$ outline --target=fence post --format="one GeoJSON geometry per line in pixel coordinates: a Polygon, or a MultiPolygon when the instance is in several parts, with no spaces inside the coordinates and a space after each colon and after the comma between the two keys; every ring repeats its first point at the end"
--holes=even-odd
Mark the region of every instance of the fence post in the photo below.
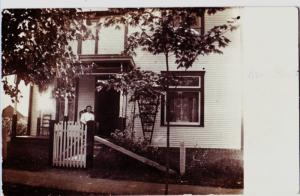
{"type": "Polygon", "coordinates": [[[180,174],[183,175],[185,174],[186,160],[186,149],[184,145],[184,142],[180,142],[180,174]]]}
{"type": "Polygon", "coordinates": [[[12,125],[11,136],[11,140],[13,140],[14,141],[16,137],[17,133],[17,114],[14,114],[12,117],[12,125]]]}
{"type": "Polygon", "coordinates": [[[87,168],[92,168],[93,166],[93,157],[94,141],[95,124],[95,122],[93,121],[88,121],[87,124],[87,153],[86,158],[87,168]]]}
{"type": "Polygon", "coordinates": [[[49,158],[48,162],[49,166],[52,166],[53,154],[53,148],[54,134],[54,130],[55,120],[50,120],[49,129],[49,151],[48,158],[49,158]]]}

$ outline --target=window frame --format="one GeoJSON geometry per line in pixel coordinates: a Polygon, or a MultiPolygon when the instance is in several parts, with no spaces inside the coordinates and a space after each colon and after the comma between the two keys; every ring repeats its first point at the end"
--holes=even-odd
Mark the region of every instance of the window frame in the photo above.
{"type": "MultiPolygon", "coordinates": [[[[198,18],[195,20],[199,20],[196,22],[199,22],[199,24],[196,24],[190,27],[192,28],[199,32],[201,34],[199,35],[204,35],[205,29],[205,14],[201,15],[203,16],[195,16],[198,18]]],[[[175,16],[178,17],[174,20],[178,20],[178,23],[183,19],[179,16],[175,16]]],[[[175,26],[178,26],[178,24],[175,24],[175,26]]]]}
{"type": "MultiPolygon", "coordinates": [[[[198,92],[199,94],[198,107],[198,117],[199,121],[197,122],[170,122],[170,126],[176,126],[197,127],[204,127],[204,79],[205,71],[171,71],[169,72],[175,76],[182,77],[199,77],[199,86],[176,86],[178,87],[170,86],[169,92],[198,92]]],[[[161,98],[161,126],[166,126],[167,124],[166,120],[167,116],[166,108],[166,104],[165,104],[167,97],[166,93],[164,93],[164,94],[161,98]]],[[[162,73],[167,73],[164,71],[162,71],[162,73]]]]}
{"type": "Polygon", "coordinates": [[[204,23],[205,25],[204,21],[205,21],[204,15],[202,16],[198,16],[197,18],[199,19],[197,19],[199,23],[200,24],[196,25],[195,25],[191,27],[200,33],[200,35],[204,35],[204,23]]]}
{"type": "MultiPolygon", "coordinates": [[[[75,98],[72,100],[68,102],[68,121],[72,121],[77,122],[78,115],[77,114],[78,110],[78,106],[79,88],[79,80],[78,78],[74,80],[75,94],[75,98]]],[[[58,122],[63,120],[64,118],[64,100],[63,100],[60,98],[56,98],[56,106],[55,121],[57,121],[58,122]]],[[[60,86],[60,82],[58,78],[56,80],[56,87],[58,87],[60,86]]]]}

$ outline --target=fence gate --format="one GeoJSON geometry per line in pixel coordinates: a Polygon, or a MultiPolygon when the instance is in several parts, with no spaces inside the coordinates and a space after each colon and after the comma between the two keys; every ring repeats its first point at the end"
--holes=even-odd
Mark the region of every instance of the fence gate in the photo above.
{"type": "Polygon", "coordinates": [[[87,164],[87,130],[86,126],[81,127],[79,123],[59,123],[54,125],[53,138],[53,151],[52,162],[53,166],[69,167],[82,168],[86,168],[87,164]]]}

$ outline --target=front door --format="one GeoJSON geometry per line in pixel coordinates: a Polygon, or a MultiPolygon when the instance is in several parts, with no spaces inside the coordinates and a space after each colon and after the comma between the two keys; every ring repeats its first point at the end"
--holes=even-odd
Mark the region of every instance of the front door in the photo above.
{"type": "Polygon", "coordinates": [[[118,127],[118,122],[120,102],[120,93],[112,89],[109,90],[103,89],[99,92],[96,92],[95,103],[95,115],[96,125],[97,131],[96,129],[96,134],[103,137],[109,137],[111,133],[115,131],[118,127]]]}

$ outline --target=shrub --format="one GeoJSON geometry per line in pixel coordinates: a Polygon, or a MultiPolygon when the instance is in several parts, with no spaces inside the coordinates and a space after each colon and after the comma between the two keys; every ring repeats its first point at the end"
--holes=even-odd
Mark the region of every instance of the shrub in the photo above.
{"type": "Polygon", "coordinates": [[[27,125],[25,123],[19,122],[17,124],[17,133],[16,134],[20,136],[21,135],[27,135],[27,125]]]}
{"type": "Polygon", "coordinates": [[[158,149],[159,148],[150,146],[150,142],[140,137],[136,139],[132,133],[132,132],[127,129],[123,130],[125,131],[118,130],[114,130],[116,131],[111,134],[112,138],[112,142],[129,150],[135,153],[149,157],[154,158],[158,156],[158,149]]]}
{"type": "Polygon", "coordinates": [[[187,167],[187,172],[185,176],[188,179],[196,183],[200,183],[203,179],[214,179],[214,183],[219,186],[225,187],[242,188],[243,186],[243,162],[240,160],[227,158],[223,158],[218,160],[212,161],[205,160],[201,161],[192,161],[188,168],[187,167]]]}
{"type": "MultiPolygon", "coordinates": [[[[19,135],[26,135],[27,133],[27,124],[23,121],[18,121],[17,124],[16,133],[17,137],[19,135]]],[[[7,132],[7,136],[11,136],[12,120],[7,118],[6,119],[2,119],[2,130],[7,132]]]]}

